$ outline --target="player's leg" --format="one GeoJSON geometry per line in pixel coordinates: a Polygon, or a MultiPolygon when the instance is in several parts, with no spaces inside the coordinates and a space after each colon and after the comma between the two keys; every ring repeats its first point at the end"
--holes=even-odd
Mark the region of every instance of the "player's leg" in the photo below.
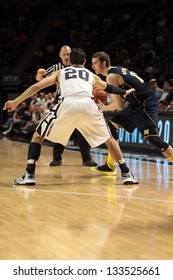
{"type": "MultiPolygon", "coordinates": [[[[98,167],[98,171],[100,170],[101,172],[105,172],[105,174],[114,175],[116,174],[116,163],[114,159],[112,157],[108,149],[108,154],[107,159],[104,165],[98,167]]],[[[116,126],[114,126],[114,124],[110,121],[108,121],[108,125],[110,129],[111,133],[113,137],[117,142],[118,144],[119,142],[119,138],[116,126]]]]}
{"type": "Polygon", "coordinates": [[[164,156],[171,162],[173,162],[173,147],[169,145],[165,151],[161,151],[164,156]]]}
{"type": "Polygon", "coordinates": [[[76,136],[76,137],[80,150],[80,152],[82,157],[83,165],[86,166],[97,166],[97,163],[93,161],[90,151],[90,146],[89,144],[80,132],[79,132],[76,128],[74,132],[76,136]]]}
{"type": "MultiPolygon", "coordinates": [[[[118,143],[117,142],[112,136],[110,130],[107,125],[102,113],[97,109],[93,108],[93,112],[91,116],[91,111],[90,109],[89,113],[83,114],[81,123],[79,123],[78,129],[84,136],[92,148],[93,147],[97,147],[104,143],[106,144],[110,153],[112,157],[119,165],[123,179],[124,184],[138,184],[138,179],[135,178],[129,171],[129,169],[124,159],[120,148],[118,143]],[[85,123],[85,127],[81,124],[85,123]],[[86,119],[89,121],[85,122],[85,120],[86,119]],[[90,117],[90,119],[87,118],[90,117]]],[[[91,108],[95,106],[91,104],[91,108]]]]}
{"type": "Polygon", "coordinates": [[[172,146],[167,143],[160,138],[157,134],[152,134],[152,135],[145,138],[156,148],[160,150],[164,157],[165,157],[171,162],[173,162],[173,150],[172,146]]]}
{"type": "Polygon", "coordinates": [[[28,149],[28,157],[27,166],[24,175],[16,179],[14,179],[13,184],[16,185],[35,185],[35,173],[36,163],[38,160],[40,156],[41,150],[41,144],[45,137],[45,135],[50,133],[52,126],[52,121],[55,119],[54,114],[56,115],[58,109],[58,105],[55,105],[51,110],[49,114],[39,123],[32,137],[32,139],[28,149]]]}
{"type": "Polygon", "coordinates": [[[14,185],[34,185],[36,184],[35,177],[35,173],[36,163],[38,160],[40,156],[41,150],[41,144],[44,139],[44,138],[37,133],[36,131],[33,135],[31,142],[29,145],[28,152],[28,157],[26,169],[23,175],[20,177],[16,179],[14,179],[13,184],[14,185]]]}
{"type": "MultiPolygon", "coordinates": [[[[119,128],[123,128],[127,131],[131,133],[132,133],[135,128],[135,127],[132,120],[132,118],[131,110],[128,105],[127,107],[122,110],[117,112],[113,118],[109,121],[108,122],[109,127],[112,135],[117,142],[118,142],[118,135],[117,131],[119,128]]],[[[108,156],[106,161],[104,165],[98,166],[97,167],[92,169],[92,170],[103,174],[110,175],[115,175],[116,173],[115,165],[116,163],[109,152],[108,150],[108,156]]]]}
{"type": "Polygon", "coordinates": [[[141,112],[135,120],[134,123],[135,121],[136,126],[144,138],[148,140],[155,148],[160,150],[160,151],[163,155],[165,157],[171,162],[173,162],[173,147],[166,142],[162,139],[161,138],[158,133],[157,122],[158,124],[158,117],[157,110],[155,113],[155,111],[150,113],[143,111],[141,111],[141,112]]]}
{"type": "Polygon", "coordinates": [[[121,170],[121,174],[123,179],[123,183],[127,185],[128,184],[137,184],[139,183],[138,179],[133,176],[129,171],[129,168],[126,163],[124,158],[123,157],[121,150],[116,140],[112,137],[106,141],[105,144],[106,144],[111,155],[113,159],[117,162],[118,162],[120,170],[121,170]]]}
{"type": "Polygon", "coordinates": [[[64,151],[65,147],[64,145],[63,147],[63,145],[59,143],[55,143],[53,149],[53,161],[49,163],[51,164],[48,165],[53,166],[62,166],[62,155],[64,151]]]}

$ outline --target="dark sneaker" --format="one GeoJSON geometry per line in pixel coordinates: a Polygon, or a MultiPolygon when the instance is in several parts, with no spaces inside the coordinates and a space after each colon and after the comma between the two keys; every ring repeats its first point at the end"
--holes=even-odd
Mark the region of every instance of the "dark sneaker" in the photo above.
{"type": "Polygon", "coordinates": [[[129,173],[121,173],[123,180],[123,184],[126,185],[139,184],[139,180],[135,177],[134,178],[133,174],[129,173]]]}
{"type": "Polygon", "coordinates": [[[91,159],[91,160],[84,162],[83,161],[83,166],[88,166],[92,167],[93,166],[97,166],[97,163],[95,162],[91,159]]]}
{"type": "Polygon", "coordinates": [[[57,161],[55,160],[51,162],[50,162],[49,166],[62,166],[62,161],[61,160],[57,161]]]}
{"type": "Polygon", "coordinates": [[[107,163],[105,164],[104,165],[91,168],[92,171],[102,174],[111,175],[116,175],[116,168],[114,167],[113,169],[108,166],[107,163]]]}
{"type": "Polygon", "coordinates": [[[35,174],[29,174],[26,170],[24,174],[24,175],[16,179],[14,179],[13,184],[14,185],[27,185],[32,186],[36,184],[35,178],[35,174]]]}

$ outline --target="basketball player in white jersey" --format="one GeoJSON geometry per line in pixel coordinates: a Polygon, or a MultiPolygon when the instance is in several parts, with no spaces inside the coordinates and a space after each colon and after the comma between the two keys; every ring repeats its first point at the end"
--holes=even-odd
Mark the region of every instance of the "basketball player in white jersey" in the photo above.
{"type": "Polygon", "coordinates": [[[108,92],[127,96],[126,95],[132,92],[135,89],[124,90],[106,83],[90,71],[85,68],[84,66],[86,62],[86,54],[82,49],[79,48],[73,49],[70,55],[71,66],[65,68],[56,72],[50,76],[31,86],[27,89],[17,98],[6,102],[3,109],[11,112],[24,100],[28,98],[40,90],[56,83],[60,84],[61,92],[61,101],[52,108],[50,112],[38,125],[30,143],[28,153],[28,160],[26,169],[24,175],[14,180],[13,185],[36,185],[35,174],[36,162],[39,158],[41,150],[41,144],[44,139],[54,142],[58,142],[65,146],[67,145],[70,136],[75,129],[78,129],[88,142],[92,148],[96,147],[104,143],[106,144],[110,153],[114,160],[118,162],[123,179],[123,184],[137,184],[138,180],[130,173],[122,154],[119,146],[116,141],[111,135],[105,120],[103,114],[93,100],[92,89],[95,86],[108,92]]]}
{"type": "MultiPolygon", "coordinates": [[[[68,45],[64,45],[60,48],[59,57],[61,58],[61,62],[58,63],[53,65],[47,69],[43,69],[43,68],[38,69],[36,76],[36,80],[39,81],[46,77],[51,75],[54,72],[64,68],[71,65],[70,62],[70,55],[71,49],[68,45]]],[[[82,161],[84,166],[97,166],[97,163],[93,161],[90,151],[90,146],[88,143],[78,130],[75,130],[74,133],[81,153],[82,161]]],[[[62,155],[64,151],[65,147],[63,145],[59,143],[55,143],[53,149],[53,161],[50,162],[50,166],[62,166],[62,155]]],[[[61,93],[59,85],[57,83],[56,92],[57,93],[54,104],[58,103],[59,98],[61,93]]]]}

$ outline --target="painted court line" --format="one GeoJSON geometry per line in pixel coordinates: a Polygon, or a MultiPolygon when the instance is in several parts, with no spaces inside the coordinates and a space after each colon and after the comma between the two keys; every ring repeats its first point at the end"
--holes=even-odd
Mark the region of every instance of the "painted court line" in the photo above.
{"type": "MultiPolygon", "coordinates": [[[[30,189],[23,187],[16,187],[14,188],[4,188],[3,190],[14,190],[18,188],[19,191],[28,192],[35,192],[50,193],[54,193],[66,195],[78,195],[89,196],[106,197],[109,195],[107,194],[97,194],[81,192],[69,192],[54,190],[46,190],[30,189]]],[[[124,198],[130,200],[130,199],[139,200],[155,202],[160,202],[173,203],[173,201],[161,199],[154,198],[150,198],[144,197],[146,198],[141,197],[129,196],[131,197],[120,195],[115,195],[116,198],[124,198]]]]}

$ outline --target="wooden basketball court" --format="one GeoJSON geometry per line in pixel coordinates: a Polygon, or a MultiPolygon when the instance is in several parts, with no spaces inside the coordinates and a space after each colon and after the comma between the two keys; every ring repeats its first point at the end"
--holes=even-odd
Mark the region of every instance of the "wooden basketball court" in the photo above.
{"type": "MultiPolygon", "coordinates": [[[[152,159],[148,157],[125,154],[126,160],[133,172],[140,180],[140,184],[135,186],[123,186],[119,170],[116,176],[104,176],[92,172],[89,167],[83,167],[81,157],[78,151],[65,150],[63,157],[63,167],[48,167],[52,157],[52,147],[43,146],[41,156],[37,165],[36,176],[37,183],[35,187],[12,187],[13,179],[22,175],[26,165],[28,144],[16,142],[1,138],[0,143],[0,234],[0,260],[105,260],[137,260],[173,260],[173,181],[170,180],[173,175],[173,167],[165,160],[159,157],[152,159]]],[[[104,163],[106,156],[102,151],[96,149],[93,158],[100,164],[104,163]]]]}

